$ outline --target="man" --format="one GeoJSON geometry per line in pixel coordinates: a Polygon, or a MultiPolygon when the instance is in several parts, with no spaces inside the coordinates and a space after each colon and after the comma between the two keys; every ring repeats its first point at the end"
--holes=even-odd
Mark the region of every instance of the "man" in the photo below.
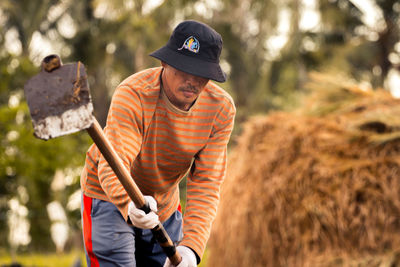
{"type": "Polygon", "coordinates": [[[209,80],[224,82],[227,77],[218,64],[222,46],[222,40],[219,34],[207,25],[194,21],[184,21],[175,28],[167,44],[150,55],[161,61],[161,67],[144,70],[125,79],[117,88],[113,96],[105,129],[105,133],[148,202],[152,211],[147,214],[135,207],[111,169],[94,144],[88,150],[85,165],[81,179],[83,195],[82,214],[84,241],[88,266],[172,266],[161,249],[152,236],[151,229],[161,221],[172,240],[178,245],[177,249],[183,259],[179,267],[196,266],[201,260],[216,212],[219,199],[219,189],[225,175],[227,146],[233,126],[235,109],[232,99],[225,91],[209,80]],[[183,220],[181,214],[179,200],[179,182],[187,174],[187,204],[183,220]]]}

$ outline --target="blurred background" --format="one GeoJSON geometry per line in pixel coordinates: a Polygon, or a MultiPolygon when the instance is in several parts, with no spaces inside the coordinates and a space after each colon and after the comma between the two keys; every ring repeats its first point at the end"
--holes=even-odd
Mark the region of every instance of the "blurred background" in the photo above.
{"type": "MultiPolygon", "coordinates": [[[[71,266],[83,262],[81,233],[79,177],[86,151],[92,142],[85,132],[43,142],[34,138],[30,117],[23,91],[24,83],[32,76],[38,73],[41,60],[48,54],[59,53],[64,63],[80,61],[86,65],[96,117],[104,127],[111,96],[118,83],[131,74],[148,67],[160,66],[159,62],[147,55],[166,43],[174,27],[184,19],[194,19],[207,23],[222,35],[224,42],[221,64],[229,77],[228,81],[220,85],[233,96],[237,109],[236,123],[229,149],[234,150],[242,133],[243,124],[256,115],[266,116],[276,111],[294,112],[304,105],[304,100],[310,93],[311,73],[317,72],[324,77],[331,77],[330,81],[356,84],[361,91],[385,91],[395,99],[400,96],[400,2],[396,0],[172,0],[64,0],[60,1],[2,0],[0,4],[0,235],[0,264],[29,261],[30,266],[71,266]]],[[[323,90],[326,83],[316,80],[313,85],[323,90]]]]}

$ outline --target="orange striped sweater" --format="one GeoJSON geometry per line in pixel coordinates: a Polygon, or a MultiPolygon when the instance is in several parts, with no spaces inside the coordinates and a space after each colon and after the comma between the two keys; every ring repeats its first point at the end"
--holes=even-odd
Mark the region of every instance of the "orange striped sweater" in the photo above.
{"type": "MultiPolygon", "coordinates": [[[[118,86],[113,96],[104,132],[119,155],[143,194],[153,196],[157,201],[159,218],[163,223],[179,206],[179,182],[187,173],[187,203],[183,221],[183,239],[181,244],[192,248],[201,259],[209,236],[212,222],[215,217],[219,200],[219,190],[225,175],[227,146],[234,123],[235,109],[232,98],[222,89],[210,81],[199,96],[189,111],[182,111],[170,103],[164,92],[160,88],[160,80],[162,67],[142,71],[127,78],[118,86]]],[[[87,152],[84,170],[81,179],[81,186],[85,195],[115,203],[126,221],[129,198],[119,181],[95,145],[92,145],[87,152]]]]}

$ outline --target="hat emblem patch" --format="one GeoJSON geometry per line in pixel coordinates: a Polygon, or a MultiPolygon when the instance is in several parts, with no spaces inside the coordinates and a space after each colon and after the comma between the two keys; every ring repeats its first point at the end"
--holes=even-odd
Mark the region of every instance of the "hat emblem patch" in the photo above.
{"type": "Polygon", "coordinates": [[[181,48],[178,48],[178,50],[186,49],[194,53],[198,53],[200,48],[200,44],[198,40],[193,36],[190,36],[190,37],[186,39],[181,48]]]}

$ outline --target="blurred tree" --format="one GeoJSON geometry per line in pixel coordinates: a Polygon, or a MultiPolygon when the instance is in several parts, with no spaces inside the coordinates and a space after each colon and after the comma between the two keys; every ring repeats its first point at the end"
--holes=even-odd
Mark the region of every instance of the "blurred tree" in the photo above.
{"type": "Polygon", "coordinates": [[[279,3],[275,1],[262,1],[258,0],[237,1],[221,0],[221,6],[216,9],[212,15],[212,19],[206,20],[223,36],[224,42],[224,48],[222,56],[223,62],[227,63],[229,67],[229,79],[227,85],[223,85],[227,90],[232,92],[237,106],[237,122],[243,121],[250,115],[256,112],[265,111],[271,108],[271,102],[268,97],[270,88],[266,87],[265,79],[270,69],[270,63],[267,59],[268,50],[266,43],[271,36],[275,33],[278,20],[279,3]]]}
{"type": "Polygon", "coordinates": [[[399,62],[390,61],[391,56],[398,58],[400,57],[400,51],[395,51],[395,46],[400,40],[400,3],[395,0],[371,0],[375,14],[367,14],[363,11],[351,1],[343,0],[319,0],[319,9],[321,13],[321,27],[317,32],[311,33],[307,33],[315,43],[318,48],[313,51],[307,51],[304,56],[313,62],[312,66],[322,71],[346,73],[356,80],[369,82],[374,88],[383,87],[389,71],[392,68],[399,68],[399,62]],[[372,15],[373,21],[368,21],[372,15]]]}
{"type": "MultiPolygon", "coordinates": [[[[0,135],[4,137],[1,141],[0,158],[0,230],[3,236],[7,236],[6,213],[8,209],[8,201],[13,198],[17,199],[28,208],[28,217],[31,225],[30,232],[32,239],[30,246],[35,249],[47,249],[53,247],[49,233],[49,220],[46,209],[46,205],[53,200],[51,192],[50,185],[56,170],[71,167],[81,166],[89,143],[88,137],[83,134],[78,134],[45,142],[34,138],[28,108],[23,98],[22,87],[24,82],[37,71],[29,61],[19,58],[20,66],[15,69],[15,73],[1,76],[10,79],[9,86],[15,86],[8,98],[8,103],[0,105],[0,135]],[[26,195],[20,193],[26,191],[26,195]]],[[[1,239],[1,246],[5,245],[6,239],[1,239]]],[[[80,185],[76,183],[75,188],[80,185]]],[[[74,220],[79,219],[75,216],[74,220]]],[[[68,192],[60,192],[63,194],[68,192]]]]}
{"type": "Polygon", "coordinates": [[[279,56],[271,61],[271,65],[266,84],[269,88],[271,101],[270,108],[275,109],[296,105],[296,93],[301,90],[306,79],[307,71],[307,63],[304,58],[301,47],[304,36],[300,28],[301,12],[301,1],[297,0],[288,0],[283,3],[290,14],[287,24],[289,25],[287,34],[288,36],[286,44],[282,48],[279,56]]]}
{"type": "MultiPolygon", "coordinates": [[[[8,201],[13,198],[17,199],[28,208],[28,218],[30,222],[30,233],[32,241],[28,246],[35,249],[48,249],[54,247],[50,239],[49,230],[50,223],[45,206],[52,200],[50,185],[56,169],[60,169],[82,165],[85,151],[89,144],[88,138],[79,134],[58,140],[52,140],[48,142],[41,141],[34,138],[28,110],[23,94],[24,83],[40,70],[32,63],[32,53],[30,49],[31,41],[35,33],[47,34],[55,29],[58,16],[49,21],[48,14],[58,1],[44,1],[38,2],[22,1],[1,1],[0,8],[4,22],[4,27],[0,29],[1,34],[0,59],[0,122],[1,147],[0,152],[0,231],[2,236],[7,236],[7,221],[8,201]],[[13,40],[6,45],[8,34],[13,34],[13,40]],[[14,47],[20,47],[19,51],[14,47]]],[[[0,242],[1,247],[8,246],[4,237],[0,242]]]]}
{"type": "Polygon", "coordinates": [[[64,36],[64,41],[71,49],[71,54],[66,58],[72,60],[80,60],[86,65],[93,97],[96,116],[101,124],[105,125],[111,95],[118,83],[130,75],[149,66],[153,66],[158,63],[146,55],[165,43],[169,34],[171,21],[177,11],[175,7],[179,1],[166,1],[151,13],[145,14],[144,8],[146,1],[132,1],[86,0],[70,5],[63,15],[72,17],[77,34],[69,38],[64,36]]]}
{"type": "Polygon", "coordinates": [[[0,8],[5,18],[4,26],[1,31],[3,37],[4,35],[11,30],[16,30],[21,48],[21,52],[22,56],[29,56],[29,48],[34,32],[38,31],[43,34],[45,34],[50,30],[54,28],[58,20],[55,17],[51,24],[46,20],[49,10],[59,1],[53,0],[46,0],[38,2],[26,0],[3,0],[0,4],[0,8]],[[42,23],[45,21],[49,23],[42,23]]]}
{"type": "Polygon", "coordinates": [[[400,2],[393,0],[371,0],[375,14],[367,14],[358,1],[338,0],[323,0],[315,1],[317,9],[320,13],[319,23],[311,29],[304,29],[300,27],[302,18],[306,15],[305,8],[306,1],[294,0],[282,1],[280,8],[287,9],[290,14],[288,35],[288,41],[280,52],[278,57],[271,60],[266,82],[263,89],[269,92],[268,96],[271,100],[269,104],[264,106],[264,111],[273,108],[286,108],[295,105],[298,100],[299,93],[304,92],[304,83],[307,79],[307,74],[311,69],[329,73],[341,73],[356,80],[369,83],[373,88],[384,87],[390,68],[399,68],[400,49],[396,49],[396,45],[400,40],[400,2]]]}
{"type": "Polygon", "coordinates": [[[400,72],[400,49],[395,49],[396,44],[400,43],[400,2],[397,0],[376,0],[377,5],[379,6],[382,11],[383,15],[384,22],[386,27],[378,33],[379,37],[375,44],[378,48],[378,65],[381,70],[378,81],[376,83],[380,86],[382,86],[391,68],[395,68],[400,72]],[[392,53],[396,60],[390,60],[392,53]]]}

